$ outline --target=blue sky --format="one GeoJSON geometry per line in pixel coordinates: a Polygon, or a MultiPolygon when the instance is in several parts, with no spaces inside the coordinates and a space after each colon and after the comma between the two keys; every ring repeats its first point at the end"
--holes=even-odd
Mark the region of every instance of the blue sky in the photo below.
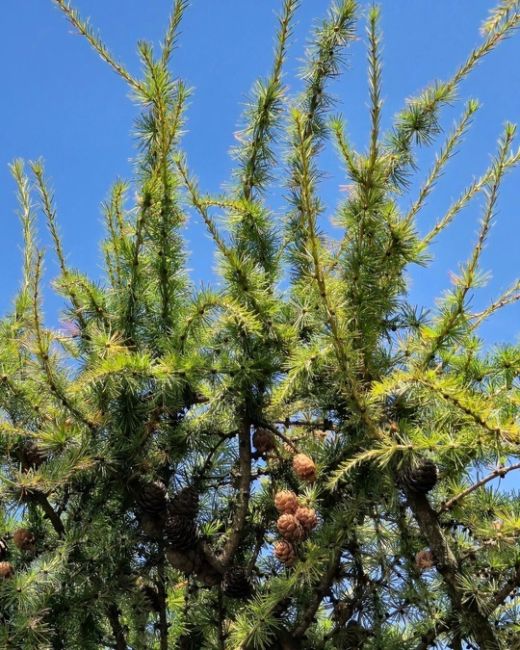
{"type": "MultiPolygon", "coordinates": [[[[136,112],[128,98],[128,88],[88,47],[49,0],[2,0],[0,7],[0,65],[5,99],[0,105],[0,192],[2,247],[0,258],[0,313],[9,309],[20,279],[20,234],[16,215],[15,189],[6,165],[16,157],[34,159],[43,156],[55,189],[60,222],[71,264],[98,277],[100,266],[99,242],[102,235],[100,204],[116,177],[131,178],[135,142],[131,133],[136,112]]],[[[278,0],[193,0],[183,23],[181,42],[173,60],[174,71],[193,88],[184,147],[203,190],[217,192],[230,177],[231,163],[228,155],[247,94],[256,77],[269,73],[278,0]]],[[[405,100],[436,78],[447,78],[480,38],[478,28],[495,1],[487,0],[382,0],[384,43],[384,123],[387,128],[405,100]]],[[[419,229],[425,232],[466,185],[486,168],[505,120],[520,121],[520,34],[504,43],[481,65],[461,89],[460,98],[476,97],[482,101],[474,126],[419,221],[419,229]]],[[[92,21],[115,54],[137,75],[139,66],[134,50],[137,39],[160,41],[169,10],[170,0],[75,0],[75,6],[92,21]]],[[[516,278],[520,227],[518,201],[520,169],[507,178],[501,197],[498,217],[483,258],[484,268],[493,273],[489,284],[476,299],[475,306],[484,305],[516,278]]],[[[434,260],[428,269],[414,269],[411,280],[411,300],[429,306],[449,284],[449,275],[468,254],[478,226],[481,202],[476,201],[434,245],[434,260]]],[[[346,73],[332,87],[338,102],[336,109],[346,116],[349,136],[357,148],[366,145],[368,122],[364,24],[359,25],[360,39],[350,48],[346,73]]],[[[293,93],[301,87],[297,76],[311,25],[326,12],[329,0],[302,0],[290,49],[285,83],[293,93]]],[[[198,282],[212,279],[212,246],[196,214],[192,216],[186,230],[194,279],[198,282]]],[[[338,187],[345,182],[340,165],[331,147],[322,158],[327,174],[321,187],[327,207],[322,226],[328,231],[333,210],[342,195],[338,187]]],[[[482,332],[488,342],[517,340],[520,304],[493,318],[482,332]]],[[[59,303],[47,290],[47,319],[55,323],[59,303]]],[[[448,128],[461,110],[461,103],[446,112],[444,123],[448,128]]],[[[51,258],[47,263],[47,279],[56,274],[56,265],[51,258]]],[[[426,164],[433,159],[431,150],[420,157],[426,164]]],[[[415,198],[413,189],[404,206],[415,198]]]]}

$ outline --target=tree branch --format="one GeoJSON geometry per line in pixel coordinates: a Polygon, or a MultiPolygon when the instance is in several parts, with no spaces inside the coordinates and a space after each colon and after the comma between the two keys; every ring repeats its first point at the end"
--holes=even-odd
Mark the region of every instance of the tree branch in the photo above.
{"type": "Polygon", "coordinates": [[[239,545],[242,538],[249,506],[251,475],[251,460],[252,462],[250,424],[247,420],[242,423],[238,436],[239,448],[239,465],[240,471],[239,494],[239,502],[235,515],[231,534],[227,542],[224,547],[219,559],[224,566],[228,565],[239,545]]]}
{"type": "Polygon", "coordinates": [[[457,495],[442,504],[439,510],[439,513],[445,512],[449,510],[457,504],[462,499],[487,483],[498,477],[502,478],[509,472],[520,468],[520,462],[507,466],[503,466],[498,468],[479,481],[475,483],[457,495]]]}
{"type": "Polygon", "coordinates": [[[431,506],[426,496],[407,490],[408,503],[420,528],[423,535],[427,541],[433,554],[436,568],[444,580],[453,610],[460,613],[472,631],[475,638],[481,647],[487,650],[500,650],[500,645],[495,632],[486,614],[482,612],[478,603],[475,599],[468,599],[460,585],[460,580],[463,576],[458,562],[445,537],[439,524],[437,514],[431,506]]]}
{"type": "Polygon", "coordinates": [[[121,624],[119,616],[120,612],[117,606],[112,603],[107,608],[107,617],[109,621],[115,641],[115,646],[116,650],[127,650],[127,645],[123,628],[121,624]]]}
{"type": "Polygon", "coordinates": [[[30,498],[41,507],[45,514],[60,537],[64,537],[65,529],[60,517],[53,508],[44,493],[37,491],[33,491],[30,498]]]}

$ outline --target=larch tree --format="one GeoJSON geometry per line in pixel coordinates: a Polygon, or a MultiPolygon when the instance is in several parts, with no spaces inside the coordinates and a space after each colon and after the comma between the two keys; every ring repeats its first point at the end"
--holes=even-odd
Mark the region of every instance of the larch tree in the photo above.
{"type": "Polygon", "coordinates": [[[433,648],[507,650],[520,647],[520,502],[515,494],[496,489],[496,480],[520,468],[520,347],[511,344],[483,345],[478,329],[490,315],[520,299],[520,281],[477,313],[470,300],[483,281],[480,259],[496,212],[502,180],[520,161],[513,124],[506,124],[488,169],[465,188],[427,235],[420,235],[416,222],[447,163],[461,144],[479,105],[468,100],[454,126],[443,136],[442,109],[457,102],[458,87],[478,64],[520,26],[520,1],[502,0],[483,24],[479,44],[448,80],[436,82],[406,103],[389,132],[383,132],[380,9],[351,0],[337,0],[315,31],[308,51],[302,93],[291,99],[284,88],[284,65],[298,0],[282,1],[271,73],[255,85],[233,155],[236,171],[222,196],[208,196],[198,185],[181,146],[189,88],[170,71],[186,0],[176,0],[159,53],[146,43],[138,44],[143,74],[134,77],[66,0],[53,2],[130,89],[141,110],[136,126],[140,147],[133,180],[116,183],[103,207],[106,227],[103,280],[99,284],[69,265],[59,230],[53,194],[41,162],[13,163],[25,246],[21,285],[12,312],[0,321],[0,538],[0,646],[7,649],[328,650],[347,648],[422,650],[433,648]],[[426,312],[407,299],[407,274],[411,266],[427,264],[431,244],[475,198],[482,196],[480,229],[470,255],[433,313],[426,312]],[[370,128],[367,151],[353,150],[342,118],[334,114],[328,83],[342,73],[345,51],[363,28],[367,37],[370,128]],[[220,282],[216,289],[198,289],[188,277],[183,227],[190,210],[202,219],[215,244],[220,282]],[[320,154],[327,142],[334,142],[349,186],[334,215],[343,235],[333,240],[321,229],[320,154]],[[60,270],[53,287],[66,300],[66,332],[47,327],[42,310],[44,257],[36,231],[40,216],[49,230],[60,270]],[[417,194],[412,190],[419,148],[440,146],[417,194]],[[284,188],[284,210],[270,206],[274,186],[284,188]]]}

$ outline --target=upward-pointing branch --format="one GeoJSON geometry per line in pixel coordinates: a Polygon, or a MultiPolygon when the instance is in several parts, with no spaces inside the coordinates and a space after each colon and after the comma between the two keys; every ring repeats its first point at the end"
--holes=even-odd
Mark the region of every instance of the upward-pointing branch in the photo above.
{"type": "Polygon", "coordinates": [[[101,58],[112,67],[115,72],[121,77],[136,91],[143,92],[144,89],[140,82],[131,75],[122,64],[117,61],[99,37],[92,30],[87,21],[83,20],[68,0],[52,0],[66,16],[69,21],[77,30],[81,35],[85,37],[94,50],[98,53],[101,58]]]}

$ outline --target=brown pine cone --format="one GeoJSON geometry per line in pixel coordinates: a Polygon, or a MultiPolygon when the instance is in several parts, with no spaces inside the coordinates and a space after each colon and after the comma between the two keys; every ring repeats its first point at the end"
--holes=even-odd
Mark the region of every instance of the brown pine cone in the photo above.
{"type": "Polygon", "coordinates": [[[293,541],[299,541],[304,538],[305,532],[302,526],[293,514],[286,513],[281,515],[277,521],[277,527],[279,532],[286,540],[293,541]]]}
{"type": "Polygon", "coordinates": [[[312,433],[315,438],[321,441],[323,441],[327,438],[328,434],[328,432],[320,429],[314,429],[312,433]]]}
{"type": "Polygon", "coordinates": [[[428,549],[423,549],[417,553],[415,559],[417,568],[421,569],[421,570],[433,568],[434,564],[434,559],[432,551],[428,549]]]}
{"type": "Polygon", "coordinates": [[[159,514],[143,512],[139,514],[139,521],[143,534],[153,539],[158,539],[162,537],[163,530],[166,518],[164,513],[159,514]]]}
{"type": "Polygon", "coordinates": [[[296,555],[295,550],[293,546],[289,541],[285,540],[280,540],[276,542],[274,549],[274,553],[277,559],[284,564],[289,567],[293,566],[296,559],[296,555]]]}
{"type": "Polygon", "coordinates": [[[286,441],[284,441],[281,447],[283,454],[287,456],[291,456],[292,457],[296,452],[296,448],[294,444],[295,443],[290,443],[286,441]]]}
{"type": "Polygon", "coordinates": [[[35,535],[31,531],[26,528],[19,528],[14,532],[13,537],[13,542],[20,550],[27,551],[33,550],[35,546],[36,539],[35,535]]]}
{"type": "Polygon", "coordinates": [[[0,579],[5,579],[10,578],[12,577],[14,573],[14,569],[13,565],[9,562],[2,561],[4,562],[0,562],[0,579]]]}
{"type": "Polygon", "coordinates": [[[192,485],[188,487],[184,488],[174,495],[169,506],[169,511],[174,514],[182,515],[193,518],[197,516],[199,508],[199,495],[197,491],[192,485]]]}
{"type": "Polygon", "coordinates": [[[23,471],[27,471],[32,468],[37,469],[44,463],[47,458],[46,452],[41,449],[34,440],[28,440],[23,446],[21,454],[22,454],[22,467],[23,471]]]}
{"type": "Polygon", "coordinates": [[[418,465],[406,469],[402,474],[400,478],[402,485],[414,493],[426,494],[434,488],[438,480],[438,469],[434,462],[429,459],[422,459],[418,465]]]}
{"type": "Polygon", "coordinates": [[[170,564],[176,569],[188,575],[194,572],[197,565],[196,553],[194,550],[183,552],[178,551],[171,548],[166,548],[165,554],[170,564]]]}
{"type": "Polygon", "coordinates": [[[316,478],[316,466],[314,462],[310,457],[303,453],[299,453],[294,456],[293,461],[293,468],[296,474],[301,480],[309,482],[314,482],[316,478]]]}
{"type": "Polygon", "coordinates": [[[287,490],[282,490],[277,492],[274,498],[274,504],[279,513],[289,513],[294,514],[298,506],[298,499],[295,493],[291,491],[287,490]]]}
{"type": "Polygon", "coordinates": [[[140,577],[136,580],[136,585],[148,609],[156,612],[160,612],[160,601],[158,592],[154,586],[146,581],[144,578],[140,577]]]}
{"type": "Polygon", "coordinates": [[[318,524],[318,520],[316,512],[313,508],[305,507],[298,507],[295,513],[295,516],[306,532],[312,531],[318,524]]]}
{"type": "Polygon", "coordinates": [[[275,448],[275,438],[272,432],[264,428],[258,427],[253,435],[252,441],[254,446],[256,450],[259,454],[264,454],[271,451],[275,448]]]}
{"type": "Polygon", "coordinates": [[[225,595],[231,598],[245,600],[250,598],[252,594],[252,587],[247,573],[245,569],[241,567],[230,567],[225,573],[222,582],[222,590],[225,595]]]}
{"type": "Polygon", "coordinates": [[[198,650],[203,647],[204,643],[204,636],[203,631],[199,628],[189,624],[186,631],[178,640],[176,646],[177,650],[198,650]]]}
{"type": "Polygon", "coordinates": [[[216,569],[204,558],[197,567],[196,572],[197,579],[201,581],[206,587],[213,587],[217,585],[221,582],[222,578],[221,573],[216,569]]]}
{"type": "Polygon", "coordinates": [[[165,485],[159,481],[154,481],[152,482],[143,482],[135,486],[134,489],[135,499],[137,504],[142,511],[155,514],[163,513],[167,506],[167,491],[165,485]]]}
{"type": "Polygon", "coordinates": [[[195,522],[191,518],[180,515],[173,514],[167,519],[165,527],[165,533],[169,546],[173,549],[183,551],[188,550],[194,546],[197,540],[197,531],[195,522]]]}

